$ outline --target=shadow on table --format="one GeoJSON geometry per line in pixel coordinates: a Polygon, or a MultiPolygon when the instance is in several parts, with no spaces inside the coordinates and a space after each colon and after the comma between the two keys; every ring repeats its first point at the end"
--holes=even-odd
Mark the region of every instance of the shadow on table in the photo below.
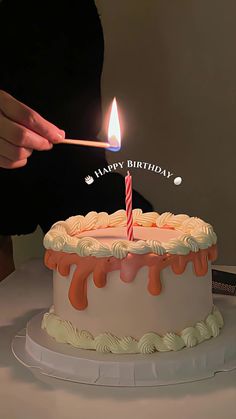
{"type": "Polygon", "coordinates": [[[194,382],[180,384],[151,387],[115,387],[81,384],[54,378],[38,373],[34,374],[26,367],[19,363],[11,351],[11,343],[16,334],[25,327],[28,320],[38,313],[44,310],[43,309],[32,310],[28,312],[23,316],[15,319],[15,323],[8,326],[0,327],[0,368],[8,366],[11,370],[12,378],[21,382],[30,382],[37,386],[42,390],[48,391],[61,390],[75,395],[77,394],[90,401],[103,398],[108,398],[120,401],[134,400],[141,397],[149,399],[154,398],[182,398],[189,395],[198,397],[197,396],[229,388],[235,388],[235,371],[217,373],[214,377],[194,382]]]}

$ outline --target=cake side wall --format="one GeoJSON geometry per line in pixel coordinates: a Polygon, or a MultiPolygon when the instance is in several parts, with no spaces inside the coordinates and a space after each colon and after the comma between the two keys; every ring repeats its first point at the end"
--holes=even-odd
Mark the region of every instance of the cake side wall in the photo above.
{"type": "Polygon", "coordinates": [[[211,311],[213,303],[212,294],[211,265],[208,263],[208,273],[203,276],[196,276],[193,270],[193,264],[189,261],[183,274],[177,275],[168,267],[162,270],[161,274],[162,290],[160,295],[154,296],[148,292],[147,287],[148,268],[144,267],[139,270],[134,281],[129,283],[123,282],[120,278],[120,271],[118,270],[109,273],[107,277],[107,285],[101,289],[96,287],[90,275],[87,281],[88,287],[88,307],[83,310],[76,310],[71,304],[68,298],[68,294],[71,281],[76,266],[72,264],[68,278],[61,275],[55,270],[53,274],[53,296],[55,313],[63,319],[69,321],[80,330],[87,330],[95,335],[102,333],[109,332],[117,336],[131,336],[138,339],[148,332],[155,332],[161,335],[170,332],[178,333],[188,326],[193,326],[199,321],[204,320],[211,311]]]}

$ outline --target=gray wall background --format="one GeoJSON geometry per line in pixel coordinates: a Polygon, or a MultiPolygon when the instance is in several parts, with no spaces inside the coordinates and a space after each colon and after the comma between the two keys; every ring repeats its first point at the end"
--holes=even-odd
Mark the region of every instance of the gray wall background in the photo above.
{"type": "MultiPolygon", "coordinates": [[[[132,159],[155,163],[170,170],[184,179],[180,187],[154,173],[136,169],[132,170],[134,187],[144,194],[154,205],[158,212],[169,211],[175,213],[184,213],[202,218],[213,225],[218,236],[219,244],[219,257],[217,263],[236,265],[236,201],[235,197],[236,165],[236,105],[236,2],[232,0],[184,0],[180,1],[156,0],[139,1],[131,0],[110,1],[106,0],[96,0],[104,29],[105,43],[105,59],[103,75],[103,100],[104,112],[108,107],[113,97],[116,95],[121,112],[123,129],[123,145],[120,154],[107,154],[109,161],[132,159]]],[[[106,135],[104,126],[100,136],[106,135]]]]}

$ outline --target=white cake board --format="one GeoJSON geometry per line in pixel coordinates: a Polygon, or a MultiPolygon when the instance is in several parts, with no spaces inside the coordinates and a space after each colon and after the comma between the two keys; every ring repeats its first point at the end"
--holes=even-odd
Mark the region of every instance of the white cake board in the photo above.
{"type": "Polygon", "coordinates": [[[17,359],[37,376],[41,374],[60,379],[81,383],[110,386],[156,386],[174,384],[194,381],[212,377],[216,372],[229,371],[236,368],[236,312],[235,297],[223,296],[215,296],[215,302],[224,317],[225,324],[219,336],[204,342],[193,348],[186,348],[177,352],[154,353],[149,355],[139,354],[116,355],[109,353],[104,354],[89,350],[76,349],[69,345],[58,343],[41,329],[41,324],[43,313],[38,314],[29,321],[26,328],[19,332],[12,341],[12,351],[17,359]]]}

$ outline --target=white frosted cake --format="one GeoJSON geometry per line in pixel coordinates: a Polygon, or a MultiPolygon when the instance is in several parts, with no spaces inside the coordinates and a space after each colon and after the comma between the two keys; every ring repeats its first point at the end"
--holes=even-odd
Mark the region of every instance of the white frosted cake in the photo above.
{"type": "Polygon", "coordinates": [[[53,271],[53,305],[43,318],[42,327],[48,334],[59,342],[71,345],[78,348],[123,354],[128,353],[151,353],[155,351],[176,351],[186,347],[192,347],[219,334],[224,321],[218,309],[213,304],[211,262],[217,258],[216,235],[211,225],[198,218],[182,214],[176,215],[169,213],[159,214],[155,212],[145,213],[136,208],[133,212],[134,234],[134,241],[128,241],[126,237],[126,213],[123,209],[112,214],[91,212],[84,216],[73,216],[64,221],[57,222],[44,237],[45,255],[45,265],[53,271]]]}

